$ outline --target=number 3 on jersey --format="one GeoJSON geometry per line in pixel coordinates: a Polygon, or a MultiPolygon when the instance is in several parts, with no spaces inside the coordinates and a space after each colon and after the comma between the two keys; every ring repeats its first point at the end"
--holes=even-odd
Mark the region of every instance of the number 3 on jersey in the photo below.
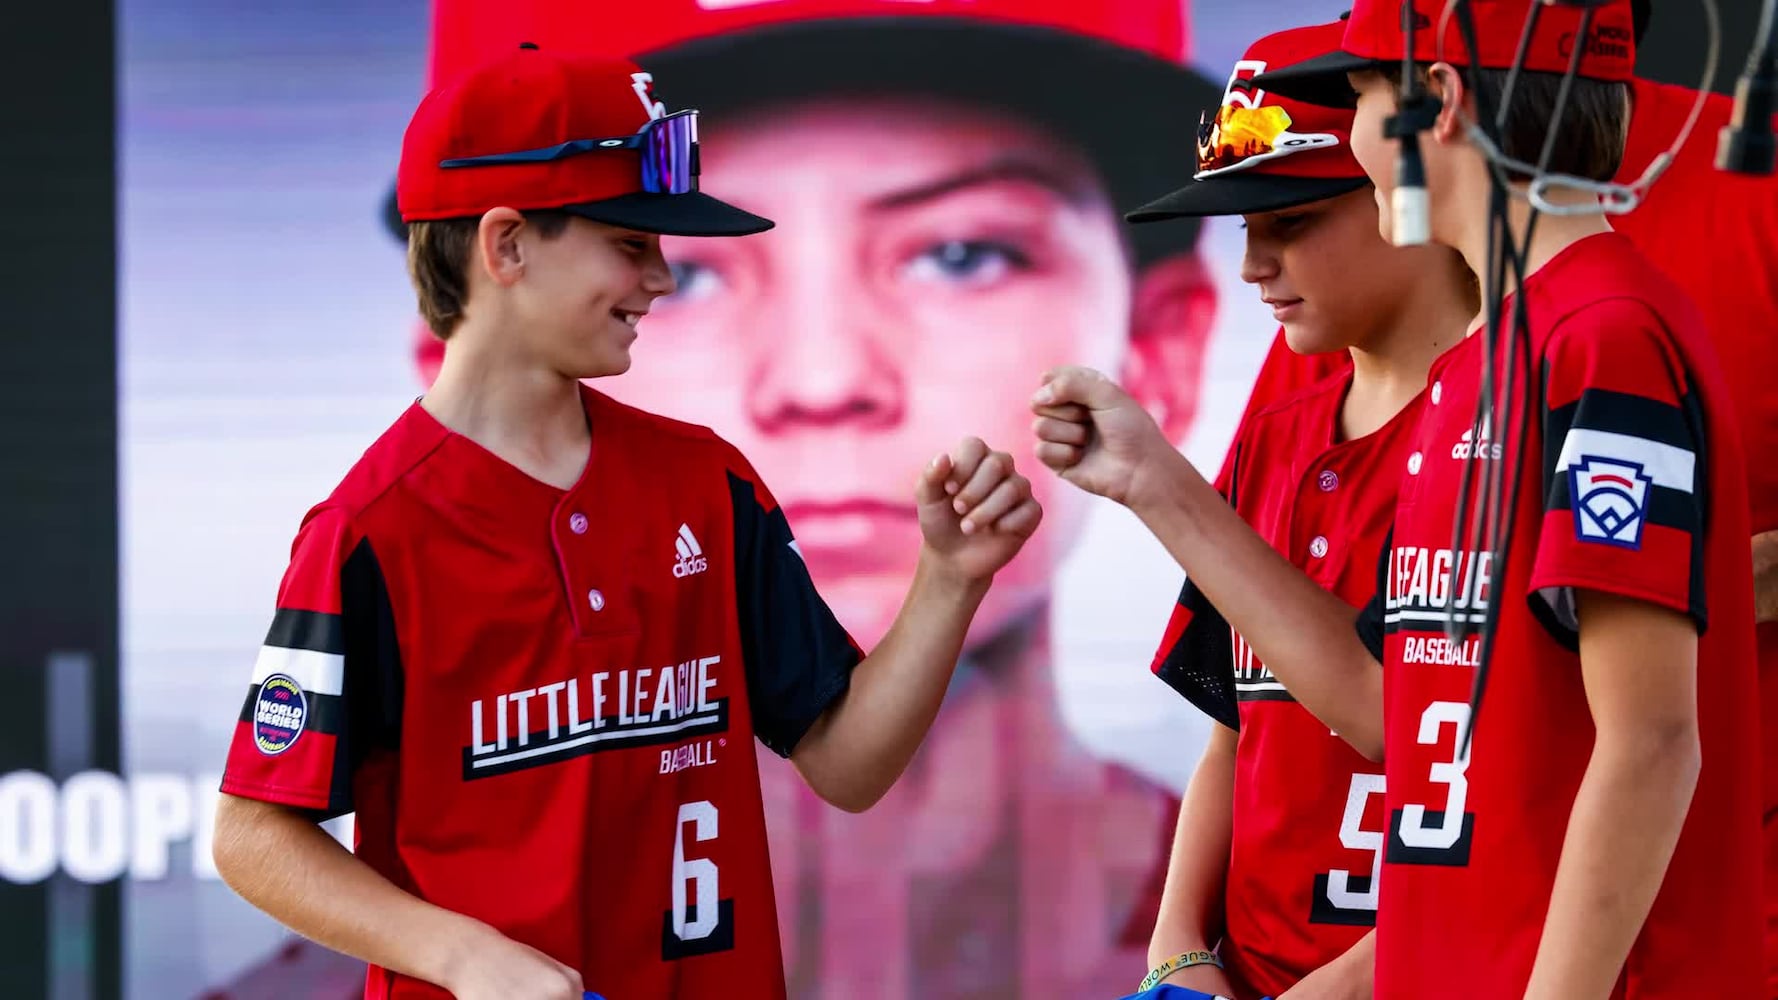
{"type": "Polygon", "coordinates": [[[1422,714],[1417,737],[1419,744],[1433,746],[1449,745],[1448,759],[1431,764],[1428,780],[1433,785],[1445,785],[1445,797],[1437,812],[1429,808],[1431,803],[1406,804],[1391,816],[1391,833],[1387,856],[1390,863],[1428,865],[1467,866],[1474,825],[1474,814],[1466,812],[1468,752],[1457,745],[1469,718],[1469,705],[1458,702],[1432,702],[1422,714]]]}
{"type": "Polygon", "coordinates": [[[671,905],[663,919],[662,960],[673,960],[732,949],[734,945],[733,899],[719,899],[719,872],[715,863],[707,857],[687,858],[688,839],[692,845],[715,840],[718,835],[718,811],[710,801],[701,800],[683,804],[679,808],[675,825],[671,886],[671,905]]]}
{"type": "Polygon", "coordinates": [[[1347,802],[1340,829],[1340,842],[1347,850],[1372,852],[1372,863],[1368,874],[1356,875],[1348,870],[1335,869],[1316,876],[1310,918],[1310,923],[1358,926],[1375,926],[1379,886],[1385,835],[1379,830],[1364,830],[1362,824],[1371,795],[1381,795],[1385,789],[1384,775],[1360,772],[1353,774],[1347,802]]]}

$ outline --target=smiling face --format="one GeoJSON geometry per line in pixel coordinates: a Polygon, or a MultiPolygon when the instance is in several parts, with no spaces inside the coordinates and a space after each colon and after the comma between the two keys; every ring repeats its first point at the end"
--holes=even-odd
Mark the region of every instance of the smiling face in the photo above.
{"type": "Polygon", "coordinates": [[[991,633],[1048,592],[1054,563],[1084,512],[1080,495],[1035,472],[1025,401],[1045,367],[1069,361],[1117,370],[1131,334],[1132,278],[1115,213],[1093,166],[1079,151],[1033,125],[935,99],[821,101],[768,108],[709,127],[701,138],[706,191],[779,223],[772,232],[739,240],[667,239],[679,287],[639,327],[642,365],[601,388],[634,405],[712,426],[750,457],[782,502],[818,584],[843,621],[868,648],[880,638],[900,606],[921,542],[910,498],[918,471],[934,454],[972,433],[1013,452],[1047,510],[1045,529],[1002,574],[976,622],[978,635],[991,633]]]}
{"type": "Polygon", "coordinates": [[[662,255],[659,236],[573,217],[561,233],[545,237],[533,227],[523,227],[514,238],[523,263],[522,278],[503,290],[501,309],[508,315],[502,325],[522,341],[522,347],[552,370],[573,378],[593,378],[623,373],[629,369],[639,321],[657,299],[674,291],[673,275],[662,255]]]}

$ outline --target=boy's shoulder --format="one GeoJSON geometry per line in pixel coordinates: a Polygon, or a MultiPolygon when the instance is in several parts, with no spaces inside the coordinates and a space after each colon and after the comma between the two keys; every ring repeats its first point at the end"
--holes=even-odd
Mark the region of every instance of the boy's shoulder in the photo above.
{"type": "Polygon", "coordinates": [[[738,449],[710,427],[672,418],[624,403],[588,387],[589,408],[593,416],[596,447],[615,447],[639,465],[664,468],[676,473],[694,474],[714,468],[721,468],[757,482],[758,476],[738,449]]]}
{"type": "Polygon", "coordinates": [[[1683,341],[1704,338],[1704,322],[1690,298],[1627,238],[1614,232],[1586,238],[1568,248],[1549,264],[1548,280],[1536,281],[1531,306],[1540,314],[1531,316],[1533,339],[1544,342],[1561,330],[1566,335],[1595,328],[1605,335],[1629,322],[1683,341]]]}
{"type": "Polygon", "coordinates": [[[310,518],[325,513],[355,521],[385,499],[402,479],[432,456],[450,433],[426,413],[417,400],[364,450],[326,499],[311,509],[310,518]]]}

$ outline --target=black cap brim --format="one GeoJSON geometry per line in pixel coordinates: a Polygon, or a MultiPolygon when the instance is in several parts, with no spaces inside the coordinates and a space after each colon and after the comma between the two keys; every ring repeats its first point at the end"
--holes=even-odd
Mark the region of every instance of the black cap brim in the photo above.
{"type": "Polygon", "coordinates": [[[564,206],[562,211],[598,222],[656,234],[678,236],[743,236],[767,231],[775,225],[771,220],[745,211],[702,192],[674,195],[636,193],[589,203],[564,206]]]}
{"type": "Polygon", "coordinates": [[[1247,172],[1230,174],[1194,181],[1175,191],[1128,213],[1125,221],[1136,224],[1176,219],[1230,216],[1276,211],[1346,194],[1369,185],[1368,178],[1309,178],[1247,172]]]}
{"type": "Polygon", "coordinates": [[[1342,51],[1336,51],[1257,76],[1250,82],[1254,88],[1269,91],[1288,98],[1327,107],[1351,108],[1356,106],[1356,95],[1347,76],[1350,72],[1374,69],[1381,65],[1377,61],[1342,51]]]}
{"type": "MultiPolygon", "coordinates": [[[[1175,185],[1195,164],[1195,127],[1201,111],[1219,106],[1223,87],[1193,69],[1101,40],[1067,31],[969,17],[908,15],[879,17],[833,17],[762,27],[680,43],[660,51],[636,54],[636,62],[655,75],[659,95],[673,107],[695,107],[706,113],[707,136],[737,115],[768,106],[825,97],[928,96],[977,104],[1036,122],[1082,150],[1099,168],[1112,203],[1121,208],[1175,185]]],[[[1148,263],[1194,247],[1197,229],[1183,225],[1130,232],[1137,262],[1148,263]]]]}

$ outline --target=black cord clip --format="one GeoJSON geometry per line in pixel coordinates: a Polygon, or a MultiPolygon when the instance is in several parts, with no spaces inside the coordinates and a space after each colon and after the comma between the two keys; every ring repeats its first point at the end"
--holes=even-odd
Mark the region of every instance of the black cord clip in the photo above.
{"type": "Polygon", "coordinates": [[[1430,130],[1442,110],[1442,102],[1436,97],[1421,90],[1398,101],[1398,113],[1387,118],[1382,126],[1386,138],[1404,138],[1411,133],[1416,134],[1430,130]]]}

